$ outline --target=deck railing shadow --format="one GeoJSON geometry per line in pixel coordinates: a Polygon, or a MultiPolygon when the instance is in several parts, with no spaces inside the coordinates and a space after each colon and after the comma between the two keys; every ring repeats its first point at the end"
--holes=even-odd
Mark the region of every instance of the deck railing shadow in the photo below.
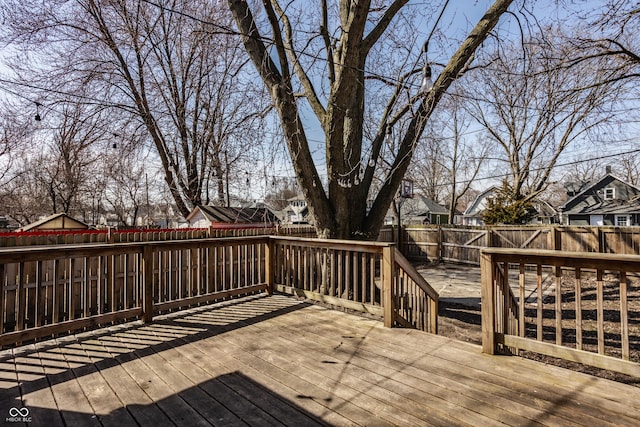
{"type": "Polygon", "coordinates": [[[9,396],[19,396],[26,391],[31,392],[65,382],[72,378],[77,378],[114,367],[136,358],[140,358],[169,349],[215,336],[219,334],[268,320],[306,307],[310,304],[300,301],[288,301],[284,303],[261,294],[247,299],[226,302],[192,309],[162,316],[149,325],[139,321],[118,325],[7,350],[0,357],[0,371],[16,373],[21,384],[1,389],[0,401],[6,402],[9,396]],[[34,367],[49,372],[38,374],[34,373],[34,367]],[[66,360],[64,355],[74,355],[72,360],[66,360]],[[242,307],[243,311],[239,311],[236,307],[242,307]]]}

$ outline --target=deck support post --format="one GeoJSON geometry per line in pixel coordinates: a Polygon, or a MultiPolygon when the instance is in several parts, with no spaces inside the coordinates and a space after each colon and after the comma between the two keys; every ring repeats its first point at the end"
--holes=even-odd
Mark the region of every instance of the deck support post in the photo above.
{"type": "Polygon", "coordinates": [[[153,291],[154,287],[153,278],[153,249],[152,245],[148,244],[144,246],[142,256],[142,266],[143,278],[142,282],[143,286],[143,321],[147,323],[151,322],[153,318],[153,291]]]}
{"type": "Polygon", "coordinates": [[[482,339],[482,353],[495,354],[496,349],[495,332],[496,313],[495,310],[495,289],[494,285],[495,279],[495,271],[492,256],[481,251],[480,257],[481,277],[481,317],[482,339]]]}
{"type": "Polygon", "coordinates": [[[393,294],[394,270],[395,265],[394,250],[394,245],[387,245],[383,250],[382,265],[383,263],[382,274],[383,300],[384,326],[390,328],[395,325],[395,307],[393,294]]]}
{"type": "Polygon", "coordinates": [[[267,287],[266,288],[266,292],[269,296],[273,294],[275,271],[275,248],[273,240],[269,236],[265,244],[265,279],[267,287]]]}

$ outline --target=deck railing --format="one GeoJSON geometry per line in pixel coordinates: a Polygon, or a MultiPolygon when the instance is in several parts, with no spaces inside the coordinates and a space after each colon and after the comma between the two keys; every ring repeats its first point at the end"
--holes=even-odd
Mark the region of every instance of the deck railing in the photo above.
{"type": "Polygon", "coordinates": [[[484,249],[481,253],[482,295],[482,331],[483,351],[492,354],[499,352],[516,353],[529,351],[640,377],[640,262],[640,256],[565,252],[544,250],[484,249]]]}
{"type": "Polygon", "coordinates": [[[394,256],[394,246],[377,243],[258,236],[136,243],[64,245],[0,249],[0,346],[12,344],[132,319],[151,321],[155,314],[231,297],[259,292],[271,292],[275,285],[282,290],[299,293],[334,304],[385,316],[385,324],[409,326],[432,332],[437,330],[437,295],[410,265],[399,255],[394,256]]]}
{"type": "Polygon", "coordinates": [[[392,245],[385,243],[292,238],[274,238],[272,240],[275,254],[274,281],[277,290],[343,307],[384,317],[385,325],[389,327],[398,326],[409,327],[437,334],[438,294],[404,257],[392,245]]]}
{"type": "Polygon", "coordinates": [[[6,345],[128,319],[143,318],[149,322],[156,313],[236,295],[247,294],[267,289],[265,255],[268,238],[211,239],[117,244],[92,244],[0,249],[0,308],[0,345],[6,345]]]}

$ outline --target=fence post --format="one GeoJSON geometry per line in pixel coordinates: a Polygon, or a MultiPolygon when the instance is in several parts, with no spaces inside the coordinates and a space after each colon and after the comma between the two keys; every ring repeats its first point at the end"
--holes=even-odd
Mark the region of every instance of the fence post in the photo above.
{"type": "Polygon", "coordinates": [[[265,248],[265,278],[267,287],[266,291],[268,295],[273,295],[275,264],[274,266],[275,260],[274,251],[275,247],[274,243],[271,237],[267,237],[265,248]]]}
{"type": "Polygon", "coordinates": [[[154,286],[153,279],[153,247],[149,244],[143,245],[142,261],[143,281],[142,279],[143,293],[143,321],[147,323],[151,322],[153,318],[153,290],[154,286]]]}
{"type": "Polygon", "coordinates": [[[562,236],[561,232],[558,228],[558,227],[554,225],[552,226],[551,227],[551,234],[550,232],[551,240],[551,249],[559,251],[562,247],[562,236]]]}
{"type": "Polygon", "coordinates": [[[496,349],[495,336],[495,305],[494,268],[492,256],[481,251],[480,257],[481,277],[481,317],[482,339],[482,349],[483,353],[494,354],[496,349]]]}
{"type": "Polygon", "coordinates": [[[395,247],[391,244],[383,248],[382,267],[383,308],[384,318],[384,326],[390,328],[394,326],[395,322],[395,308],[393,294],[395,271],[394,273],[395,262],[394,251],[395,247]]]}
{"type": "Polygon", "coordinates": [[[442,263],[443,259],[444,246],[443,243],[443,230],[441,224],[436,227],[438,228],[437,239],[437,259],[438,263],[442,263]]]}

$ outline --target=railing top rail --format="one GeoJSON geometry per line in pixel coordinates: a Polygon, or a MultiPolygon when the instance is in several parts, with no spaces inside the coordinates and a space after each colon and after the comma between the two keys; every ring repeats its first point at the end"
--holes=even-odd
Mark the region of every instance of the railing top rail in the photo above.
{"type": "Polygon", "coordinates": [[[155,248],[167,250],[174,249],[187,249],[210,246],[223,246],[235,244],[268,242],[268,236],[248,236],[244,237],[193,239],[158,241],[131,242],[123,243],[91,243],[56,245],[44,245],[20,247],[12,247],[0,248],[0,263],[57,259],[78,256],[95,256],[137,252],[142,251],[144,247],[149,246],[155,248]]]}
{"type": "Polygon", "coordinates": [[[381,252],[383,248],[392,246],[395,244],[381,242],[348,240],[326,239],[279,236],[268,236],[269,240],[281,243],[300,244],[308,247],[321,248],[328,248],[342,250],[353,250],[361,252],[381,252]]]}
{"type": "Polygon", "coordinates": [[[487,248],[483,248],[480,255],[490,255],[500,261],[516,263],[532,264],[536,263],[544,265],[607,269],[612,270],[622,269],[626,271],[640,271],[640,255],[622,254],[587,252],[576,252],[535,249],[487,248]]]}
{"type": "Polygon", "coordinates": [[[437,302],[439,299],[439,294],[432,287],[422,275],[416,271],[412,264],[406,259],[398,249],[395,249],[394,257],[396,264],[406,271],[420,288],[432,299],[437,302]]]}

